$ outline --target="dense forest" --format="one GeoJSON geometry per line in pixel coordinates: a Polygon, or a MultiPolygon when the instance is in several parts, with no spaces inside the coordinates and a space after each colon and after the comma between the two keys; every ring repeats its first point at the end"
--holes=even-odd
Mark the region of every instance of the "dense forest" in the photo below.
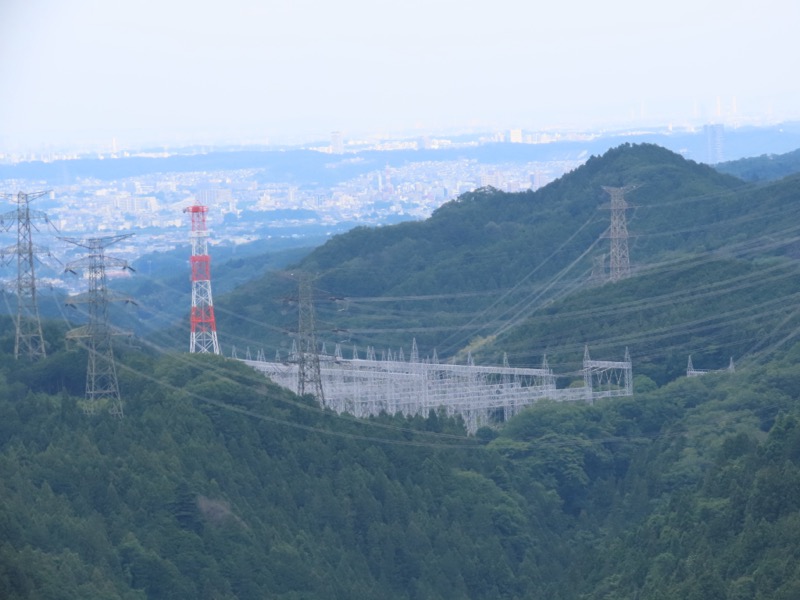
{"type": "Polygon", "coordinates": [[[800,149],[782,154],[765,154],[758,157],[744,158],[719,164],[715,168],[720,171],[737,177],[746,181],[763,181],[776,180],[800,172],[800,149]]]}
{"type": "Polygon", "coordinates": [[[593,405],[543,402],[533,406],[498,431],[485,429],[468,438],[460,422],[432,412],[425,418],[380,417],[364,421],[320,410],[310,396],[301,398],[273,385],[236,361],[210,355],[162,354],[128,349],[118,358],[126,417],[115,421],[107,413],[89,417],[80,410],[86,356],[78,350],[54,349],[46,360],[34,365],[16,362],[8,351],[13,341],[11,324],[4,322],[0,379],[0,598],[23,598],[505,598],[682,600],[796,598],[800,587],[800,493],[799,345],[761,367],[676,381],[662,387],[640,380],[635,398],[609,400],[593,405]]]}
{"type": "Polygon", "coordinates": [[[511,194],[483,188],[445,205],[424,222],[357,230],[338,236],[282,271],[269,273],[218,297],[220,338],[227,346],[266,343],[284,351],[296,313],[297,273],[314,273],[319,328],[351,344],[409,342],[413,335],[459,360],[466,349],[491,362],[506,352],[515,364],[536,364],[542,355],[575,370],[586,342],[597,356],[632,350],[635,396],[587,404],[540,401],[500,427],[467,435],[461,421],[436,411],[414,418],[385,414],[365,420],[321,409],[312,396],[297,397],[234,359],[180,352],[188,335],[175,329],[115,346],[125,417],[82,411],[87,360],[85,350],[64,345],[65,317],[45,321],[48,357],[36,363],[13,359],[14,323],[0,317],[0,598],[417,599],[694,600],[795,599],[800,589],[800,358],[798,298],[798,176],[753,185],[657,147],[622,145],[536,192],[511,194]],[[627,186],[632,276],[614,284],[592,273],[607,243],[608,197],[601,186],[627,186]],[[689,354],[698,368],[718,369],[735,357],[736,370],[684,377],[689,354]]]}

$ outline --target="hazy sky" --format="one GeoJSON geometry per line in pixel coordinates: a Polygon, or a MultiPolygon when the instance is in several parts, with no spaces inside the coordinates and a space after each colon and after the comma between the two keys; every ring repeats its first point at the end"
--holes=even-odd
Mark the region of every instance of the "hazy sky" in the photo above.
{"type": "Polygon", "coordinates": [[[294,135],[327,139],[334,129],[353,137],[368,132],[425,132],[477,126],[492,129],[591,126],[609,122],[624,123],[640,117],[661,122],[714,119],[718,109],[727,114],[735,106],[740,115],[800,116],[800,35],[800,3],[795,0],[736,1],[666,0],[657,3],[640,0],[191,0],[0,0],[0,147],[117,139],[120,145],[141,140],[249,138],[278,141],[294,135]]]}

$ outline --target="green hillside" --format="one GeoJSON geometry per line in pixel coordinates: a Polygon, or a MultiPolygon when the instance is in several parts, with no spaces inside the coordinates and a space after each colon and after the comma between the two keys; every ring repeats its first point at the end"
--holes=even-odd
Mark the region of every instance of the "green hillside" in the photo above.
{"type": "Polygon", "coordinates": [[[800,298],[800,272],[788,261],[776,259],[752,262],[711,255],[657,266],[650,271],[620,282],[586,289],[548,306],[501,334],[473,347],[479,360],[489,363],[498,362],[506,352],[511,363],[533,364],[546,354],[551,363],[572,372],[579,370],[586,344],[594,355],[620,361],[627,347],[634,359],[635,374],[648,376],[660,385],[685,373],[690,355],[696,368],[718,369],[727,367],[731,358],[738,362],[760,362],[778,349],[792,343],[800,329],[800,315],[797,308],[800,298]]]}
{"type": "Polygon", "coordinates": [[[439,208],[429,220],[378,228],[359,228],[330,240],[284,274],[270,274],[217,300],[226,311],[218,320],[222,345],[263,349],[267,357],[288,352],[297,320],[297,272],[314,273],[317,337],[328,344],[341,343],[346,354],[370,345],[377,349],[409,347],[415,337],[423,354],[464,359],[466,350],[479,354],[484,362],[498,364],[506,351],[513,365],[539,365],[544,354],[555,354],[568,370],[577,367],[587,342],[604,358],[619,359],[628,345],[641,372],[662,384],[681,373],[691,353],[714,369],[778,343],[784,328],[795,325],[790,315],[797,290],[794,281],[800,189],[797,176],[758,186],[746,183],[653,145],[623,145],[600,156],[538,191],[512,194],[488,188],[469,193],[439,208]],[[594,263],[609,251],[609,197],[602,186],[637,186],[626,194],[630,254],[634,278],[616,285],[599,286],[591,277],[594,263]]]}
{"type": "Polygon", "coordinates": [[[800,591],[799,500],[800,472],[799,347],[766,365],[724,375],[679,380],[664,387],[596,405],[540,403],[518,416],[499,433],[481,429],[477,438],[466,437],[458,422],[432,414],[427,419],[377,418],[365,422],[319,410],[310,398],[296,398],[238,363],[214,356],[120,353],[119,369],[126,414],[123,420],[83,415],[80,406],[86,355],[58,349],[39,365],[15,362],[9,352],[13,332],[5,320],[0,339],[0,597],[9,599],[214,598],[579,599],[590,600],[791,599],[800,591]]]}
{"type": "Polygon", "coordinates": [[[437,413],[413,418],[385,415],[362,421],[321,409],[311,397],[296,397],[235,360],[170,352],[184,332],[141,340],[142,347],[116,346],[125,418],[82,413],[87,354],[64,346],[65,322],[47,321],[48,358],[36,364],[13,360],[13,324],[5,317],[0,325],[0,598],[398,599],[735,600],[794,599],[800,591],[800,377],[798,245],[798,178],[752,186],[653,146],[621,146],[535,193],[511,194],[481,189],[444,206],[425,222],[351,231],[318,248],[292,269],[267,275],[216,299],[221,343],[286,351],[297,314],[296,284],[300,271],[314,272],[318,337],[347,344],[418,344],[460,358],[468,347],[480,361],[537,364],[546,353],[565,386],[578,371],[585,343],[597,358],[619,358],[627,346],[634,359],[635,396],[587,404],[539,402],[497,429],[466,436],[462,422],[437,413]],[[607,249],[608,199],[601,186],[639,185],[627,195],[632,277],[613,284],[591,278],[592,264],[607,249]],[[720,369],[734,356],[737,371],[682,377],[690,353],[697,368],[720,369]]]}
{"type": "Polygon", "coordinates": [[[767,154],[756,157],[744,158],[715,165],[716,169],[720,172],[735,176],[746,181],[752,182],[777,180],[800,172],[800,149],[782,154],[767,154]]]}

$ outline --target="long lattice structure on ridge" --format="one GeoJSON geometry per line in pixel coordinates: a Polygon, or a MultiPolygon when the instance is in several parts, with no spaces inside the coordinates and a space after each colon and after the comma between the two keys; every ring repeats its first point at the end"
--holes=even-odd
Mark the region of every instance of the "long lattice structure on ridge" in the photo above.
{"type": "MultiPolygon", "coordinates": [[[[475,366],[470,359],[467,365],[439,363],[435,354],[432,359],[420,359],[414,342],[410,358],[406,361],[401,350],[396,356],[390,352],[378,359],[373,349],[367,349],[366,358],[361,358],[354,347],[352,359],[342,357],[341,346],[337,345],[333,355],[319,353],[321,382],[325,392],[323,405],[339,413],[346,412],[361,418],[382,413],[427,416],[429,411],[444,408],[449,415],[461,415],[468,430],[473,433],[480,427],[508,420],[526,407],[540,400],[593,402],[600,398],[632,395],[632,368],[629,355],[622,361],[592,361],[586,352],[583,365],[584,387],[556,388],[556,377],[544,359],[540,369],[509,367],[506,360],[503,366],[475,366]]],[[[282,386],[298,392],[298,366],[296,356],[285,362],[263,360],[263,353],[258,359],[243,361],[282,386]]]]}
{"type": "Polygon", "coordinates": [[[38,308],[35,273],[35,256],[46,251],[46,249],[37,247],[33,244],[32,231],[36,227],[31,223],[37,220],[49,223],[49,219],[44,212],[30,209],[30,202],[48,193],[47,190],[30,194],[19,192],[15,197],[3,195],[5,199],[12,199],[17,205],[16,210],[0,215],[0,224],[8,230],[15,222],[17,226],[17,243],[0,251],[0,256],[4,259],[14,256],[17,260],[17,283],[16,288],[17,304],[16,328],[14,354],[17,360],[22,355],[33,361],[46,357],[46,350],[38,308]]]}
{"type": "Polygon", "coordinates": [[[191,235],[192,254],[190,260],[191,267],[192,299],[190,318],[191,331],[189,353],[207,353],[220,354],[211,288],[210,257],[208,253],[206,218],[208,207],[203,205],[194,205],[183,210],[191,215],[191,235]]]}

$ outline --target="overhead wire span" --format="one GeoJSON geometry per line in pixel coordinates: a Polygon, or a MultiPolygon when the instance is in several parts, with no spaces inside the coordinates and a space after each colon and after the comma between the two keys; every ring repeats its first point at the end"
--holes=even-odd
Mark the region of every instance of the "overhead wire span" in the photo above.
{"type": "MultiPolygon", "coordinates": [[[[482,292],[464,292],[453,294],[441,294],[427,296],[431,299],[449,297],[453,298],[458,297],[464,297],[471,294],[488,294],[489,292],[480,291],[482,292]]],[[[246,319],[250,322],[261,327],[270,328],[276,332],[280,332],[280,328],[273,327],[262,321],[258,321],[254,319],[250,319],[244,315],[239,315],[229,312],[228,314],[241,319],[246,319]]],[[[486,309],[482,312],[475,313],[471,316],[473,320],[478,319],[485,315],[486,309]]],[[[408,296],[406,297],[392,297],[395,299],[403,298],[408,299],[421,299],[425,296],[408,296]]],[[[226,313],[224,306],[218,306],[218,311],[224,314],[226,313]]],[[[405,315],[414,315],[414,311],[410,311],[401,313],[405,315]]],[[[512,288],[509,288],[509,291],[519,288],[519,283],[512,288]]],[[[382,331],[388,331],[388,328],[382,328],[382,331]]],[[[378,299],[373,297],[372,300],[379,301],[378,299]]],[[[448,329],[456,331],[459,329],[448,329]]],[[[490,293],[497,293],[495,290],[490,293]]],[[[569,288],[577,287],[574,285],[569,288]]],[[[703,198],[702,195],[697,198],[703,198]]],[[[710,196],[703,196],[707,198],[710,196]]]]}
{"type": "MultiPolygon", "coordinates": [[[[742,284],[737,288],[730,287],[730,283],[737,280],[741,280],[745,281],[751,277],[746,275],[741,277],[714,284],[714,287],[719,287],[718,293],[723,293],[737,289],[743,288],[746,284],[742,284]],[[723,286],[728,284],[728,289],[723,286]]],[[[646,301],[635,301],[631,303],[624,303],[615,308],[616,313],[635,310],[644,304],[650,303],[651,307],[654,300],[652,298],[646,301]]],[[[374,330],[373,333],[380,331],[393,332],[414,332],[415,328],[404,328],[400,329],[396,328],[384,328],[380,330],[374,330]]],[[[707,297],[717,291],[707,289],[699,295],[695,295],[695,300],[703,297],[707,297]]],[[[764,270],[760,272],[752,274],[753,279],[760,278],[762,284],[770,280],[763,280],[764,270]]],[[[674,266],[677,263],[687,264],[689,262],[697,262],[694,257],[687,260],[671,261],[674,266]]],[[[767,268],[767,272],[774,270],[778,271],[782,265],[776,265],[767,268]]],[[[661,301],[663,303],[669,302],[671,294],[667,294],[661,301]]],[[[715,257],[711,254],[706,254],[706,260],[715,260],[715,257]]],[[[458,330],[462,327],[444,327],[443,330],[453,329],[458,330]]],[[[778,273],[776,277],[781,278],[787,277],[785,274],[778,273]]],[[[753,318],[745,316],[743,320],[749,320],[753,318]]],[[[251,322],[261,324],[260,322],[250,319],[251,322]]],[[[632,339],[629,335],[626,339],[630,342],[632,339]]],[[[577,316],[580,313],[572,313],[577,316]]],[[[421,326],[421,330],[427,329],[421,326]]],[[[242,340],[244,344],[247,340],[242,340]]],[[[679,291],[674,294],[680,294],[679,291]]],[[[233,341],[239,341],[238,339],[233,341]]],[[[242,317],[242,315],[237,316],[242,317]]]]}
{"type": "MultiPolygon", "coordinates": [[[[756,309],[767,309],[782,305],[788,300],[800,301],[800,291],[788,298],[784,297],[770,300],[754,307],[749,307],[717,314],[705,318],[687,322],[685,321],[673,326],[666,326],[634,334],[603,338],[595,340],[583,340],[568,344],[560,344],[557,349],[561,353],[577,353],[582,352],[586,344],[592,347],[603,348],[617,348],[631,346],[644,343],[653,344],[675,337],[692,333],[699,334],[719,327],[719,322],[723,320],[725,325],[735,325],[755,321],[760,318],[751,312],[756,309]],[[736,314],[746,313],[738,318],[733,318],[736,314]]],[[[692,348],[687,348],[685,343],[671,346],[660,343],[656,347],[657,353],[650,352],[650,356],[666,355],[668,351],[676,348],[685,350],[687,355],[691,354],[692,348]]],[[[539,353],[544,354],[557,350],[553,348],[533,348],[526,355],[539,353]]],[[[509,352],[509,358],[515,358],[515,354],[509,352]]]]}
{"type": "MultiPolygon", "coordinates": [[[[603,318],[609,316],[619,316],[667,306],[672,306],[681,301],[696,301],[711,298],[775,283],[800,276],[800,270],[795,269],[789,270],[785,264],[776,264],[765,268],[732,278],[707,284],[701,283],[695,286],[644,298],[616,303],[612,306],[599,306],[576,310],[566,310],[559,312],[559,318],[570,319],[585,317],[603,318]]],[[[531,316],[529,320],[533,323],[548,318],[541,316],[531,316]]]]}
{"type": "MultiPolygon", "coordinates": [[[[474,437],[459,436],[407,428],[402,428],[369,420],[350,418],[344,419],[350,422],[392,430],[399,433],[410,434],[418,436],[434,436],[438,438],[448,438],[467,443],[437,443],[426,441],[402,440],[365,435],[311,426],[268,415],[246,408],[219,401],[168,383],[149,374],[133,368],[123,362],[119,362],[119,369],[145,379],[172,392],[184,394],[196,401],[262,421],[269,422],[295,429],[328,436],[387,445],[426,448],[438,450],[495,450],[487,447],[487,443],[474,437]]],[[[652,436],[643,435],[634,437],[614,436],[606,436],[599,438],[562,439],[556,440],[545,438],[538,438],[532,446],[543,445],[562,447],[573,447],[577,443],[583,444],[636,443],[651,443],[667,435],[660,433],[652,436]]],[[[293,401],[291,404],[310,409],[309,405],[293,401]]],[[[343,417],[334,413],[325,413],[338,418],[343,417]]],[[[183,354],[188,359],[188,354],[183,354]]]]}
{"type": "MultiPolygon", "coordinates": [[[[215,307],[221,313],[233,315],[241,319],[266,328],[271,328],[277,332],[280,328],[271,327],[269,324],[249,318],[245,315],[228,311],[224,306],[215,307]]],[[[410,299],[417,300],[465,297],[465,294],[437,294],[439,295],[422,296],[392,297],[393,300],[405,300],[410,299]]],[[[389,301],[389,299],[382,300],[381,298],[359,298],[356,297],[347,299],[349,303],[354,306],[363,302],[374,302],[389,301]]],[[[642,269],[642,273],[659,268],[663,268],[664,263],[657,263],[642,269]]],[[[671,262],[677,266],[688,262],[694,260],[694,256],[688,259],[682,259],[671,262]]],[[[409,315],[422,314],[412,311],[402,311],[402,314],[409,315]]],[[[497,293],[497,291],[490,292],[476,292],[475,295],[482,295],[492,293],[497,293]]],[[[475,314],[475,316],[484,316],[486,312],[486,308],[484,310],[475,314]]],[[[150,280],[159,285],[164,287],[162,283],[157,280],[150,280]]],[[[776,247],[778,244],[770,244],[771,247],[776,247]]],[[[714,261],[714,255],[708,257],[714,261]]],[[[509,288],[509,291],[514,288],[509,288]]]]}
{"type": "MultiPolygon", "coordinates": [[[[526,302],[522,306],[514,307],[515,313],[504,326],[497,330],[494,335],[500,335],[512,327],[517,325],[530,314],[531,309],[541,308],[541,306],[533,306],[541,299],[543,295],[550,288],[546,288],[542,293],[526,302]]],[[[559,274],[554,277],[552,281],[556,282],[565,276],[587,255],[594,249],[598,242],[597,240],[571,263],[564,268],[559,274]]]]}
{"type": "MultiPolygon", "coordinates": [[[[587,227],[596,220],[596,214],[594,214],[580,227],[560,246],[533,269],[530,271],[502,296],[484,310],[481,316],[483,316],[493,309],[512,292],[518,288],[527,281],[546,264],[554,257],[560,253],[567,245],[587,227]]],[[[457,338],[451,336],[442,341],[443,348],[453,348],[458,341],[462,342],[468,338],[468,336],[461,336],[457,338]]],[[[465,330],[474,324],[480,317],[475,317],[463,326],[465,330]]]]}
{"type": "MultiPolygon", "coordinates": [[[[476,438],[461,437],[463,441],[476,440],[472,443],[452,444],[436,443],[421,441],[391,439],[320,428],[263,414],[246,408],[219,401],[172,385],[120,363],[120,369],[130,371],[141,377],[145,378],[173,391],[185,394],[197,401],[261,420],[286,426],[292,428],[337,437],[383,444],[441,449],[472,449],[481,448],[485,445],[476,438]]],[[[426,432],[418,430],[408,430],[416,434],[425,434],[426,432]]],[[[374,424],[367,420],[365,424],[370,425],[374,424]]]]}
{"type": "MultiPolygon", "coordinates": [[[[242,407],[215,400],[170,384],[121,362],[120,368],[137,376],[142,377],[170,391],[185,394],[195,400],[232,412],[260,420],[314,433],[347,439],[390,445],[436,449],[464,449],[468,450],[481,449],[489,449],[485,443],[479,440],[462,436],[451,436],[458,441],[476,440],[470,444],[434,443],[425,441],[403,440],[384,438],[338,431],[306,425],[267,415],[242,407]]],[[[575,439],[557,439],[541,436],[529,442],[531,449],[545,445],[552,447],[573,447],[577,444],[642,443],[655,443],[666,440],[685,437],[686,432],[667,429],[650,435],[644,434],[630,437],[620,436],[606,436],[598,438],[582,437],[575,439]]],[[[415,429],[401,428],[371,421],[366,421],[351,417],[348,421],[361,423],[374,427],[382,427],[404,433],[419,435],[434,435],[438,437],[449,437],[450,434],[420,431],[415,429]]],[[[765,408],[782,408],[781,404],[773,403],[765,408]]],[[[304,408],[311,408],[308,404],[293,403],[304,408]]],[[[185,358],[188,363],[188,354],[181,354],[185,358]]]]}
{"type": "MultiPolygon", "coordinates": [[[[342,414],[336,417],[352,423],[367,424],[372,427],[390,430],[405,433],[413,433],[418,435],[449,439],[467,440],[472,439],[461,435],[422,431],[416,429],[400,427],[392,425],[369,421],[366,422],[350,415],[342,414]]],[[[146,346],[163,356],[169,354],[186,365],[190,363],[189,354],[181,353],[171,353],[161,345],[148,340],[143,340],[146,346]]],[[[328,410],[321,407],[300,402],[281,399],[282,403],[288,404],[305,410],[322,414],[329,414],[328,410]]],[[[230,383],[235,383],[235,381],[223,375],[223,370],[212,364],[207,366],[206,370],[215,374],[230,383]]],[[[253,385],[263,383],[264,377],[254,371],[249,380],[253,385]]]]}
{"type": "MultiPolygon", "coordinates": [[[[301,429],[356,439],[386,443],[395,443],[402,445],[449,448],[456,448],[459,444],[437,444],[429,442],[412,442],[408,440],[395,440],[327,430],[295,423],[211,399],[172,385],[147,373],[129,366],[120,361],[117,367],[132,374],[162,386],[166,389],[187,393],[196,399],[216,406],[270,421],[301,429]]],[[[333,413],[319,406],[281,398],[280,402],[311,412],[334,417],[338,420],[371,428],[391,431],[404,434],[411,434],[424,438],[445,439],[464,442],[470,442],[464,447],[476,447],[478,443],[474,437],[415,429],[408,427],[401,427],[372,420],[359,419],[350,415],[333,413]]],[[[162,346],[148,341],[142,340],[149,348],[155,351],[161,356],[169,355],[185,364],[191,364],[190,353],[171,353],[162,346]]],[[[212,365],[206,365],[206,371],[215,374],[222,382],[234,383],[238,382],[222,374],[222,369],[212,365]]],[[[267,379],[254,371],[248,381],[254,386],[263,386],[267,379]]],[[[65,322],[70,322],[60,306],[65,322]]]]}
{"type": "MultiPolygon", "coordinates": [[[[498,302],[508,298],[509,294],[519,290],[523,282],[527,280],[568,243],[596,217],[594,215],[553,253],[511,288],[507,288],[493,304],[483,310],[462,316],[471,319],[466,324],[429,327],[422,325],[418,327],[402,328],[352,329],[359,333],[412,333],[418,331],[450,331],[455,332],[444,340],[450,344],[441,350],[446,351],[469,339],[471,333],[486,331],[488,322],[495,329],[495,335],[501,335],[517,324],[531,317],[532,313],[540,309],[544,294],[556,290],[555,285],[568,275],[568,270],[563,270],[551,279],[534,298],[523,299],[506,309],[489,321],[485,319],[486,315],[497,307],[498,302]],[[478,320],[483,320],[479,327],[470,329],[478,320]]],[[[654,209],[668,205],[695,202],[709,202],[726,197],[730,194],[728,190],[678,199],[657,205],[644,205],[636,207],[634,211],[654,209]]],[[[724,246],[731,252],[741,252],[750,254],[769,247],[777,248],[786,243],[772,241],[746,240],[737,245],[724,246]]],[[[712,223],[711,228],[733,223],[746,223],[783,214],[778,208],[755,215],[738,215],[712,223]]],[[[472,294],[478,295],[489,294],[483,291],[423,296],[393,296],[394,300],[420,301],[425,298],[432,300],[437,299],[468,297],[472,294]]],[[[282,329],[231,311],[217,305],[218,312],[270,330],[276,333],[283,333],[282,329]]],[[[577,279],[558,288],[558,293],[545,299],[549,304],[582,285],[577,279]]],[[[655,232],[639,237],[668,235],[701,229],[696,227],[689,229],[655,232]]],[[[616,307],[616,311],[635,310],[635,304],[623,305],[616,307]]],[[[415,316],[414,311],[397,311],[396,317],[415,316]]],[[[365,302],[389,302],[389,298],[383,300],[373,297],[365,302]]],[[[500,252],[477,253],[480,256],[498,256],[500,252]]],[[[798,227],[790,227],[785,231],[796,231],[798,227]]],[[[341,268],[336,267],[323,273],[333,272],[341,268]]],[[[243,338],[236,338],[244,343],[248,341],[243,338]]],[[[682,264],[678,262],[672,264],[677,267],[682,264]]],[[[595,240],[593,247],[600,241],[595,240]]],[[[492,294],[499,293],[493,289],[492,294]]],[[[360,301],[353,297],[354,302],[360,301]]]]}
{"type": "MultiPolygon", "coordinates": [[[[709,255],[709,261],[716,260],[720,258],[719,254],[723,251],[733,252],[740,254],[751,254],[755,252],[779,248],[795,241],[795,239],[784,240],[748,240],[716,250],[709,255]]],[[[494,322],[499,321],[503,323],[498,329],[501,333],[506,331],[520,321],[520,318],[525,318],[524,310],[530,310],[536,300],[529,300],[524,304],[516,306],[522,310],[509,321],[504,321],[495,317],[494,322]]],[[[732,222],[745,223],[753,220],[756,218],[765,218],[769,216],[774,216],[772,212],[765,215],[761,215],[757,217],[747,216],[740,216],[727,220],[732,222]]],[[[463,331],[469,324],[461,326],[439,326],[434,330],[442,330],[463,331]]],[[[447,295],[430,295],[430,299],[438,299],[449,296],[454,298],[459,295],[463,297],[463,293],[459,294],[447,295]]],[[[393,300],[408,299],[421,300],[426,297],[418,296],[398,297],[394,296],[393,300]]],[[[566,291],[573,290],[581,285],[574,281],[571,285],[564,286],[566,291]]],[[[402,329],[382,328],[376,332],[402,332],[402,329]]],[[[484,316],[490,307],[478,313],[472,318],[474,320],[484,316]]],[[[423,326],[415,328],[405,328],[408,332],[418,331],[426,328],[423,326]]],[[[683,266],[685,261],[672,261],[673,266],[683,266]]],[[[653,269],[662,267],[662,265],[659,264],[643,269],[649,271],[653,269]]],[[[798,230],[797,226],[784,229],[787,232],[793,232],[798,230]]],[[[482,323],[481,327],[477,328],[474,332],[481,331],[486,329],[486,324],[482,323]]],[[[669,235],[675,232],[660,232],[652,235],[669,235]]],[[[457,339],[462,342],[469,338],[466,334],[457,339]]],[[[408,311],[402,314],[414,315],[414,311],[408,311]]],[[[381,300],[376,298],[372,298],[369,300],[377,302],[381,300]]],[[[358,299],[352,297],[351,301],[357,303],[358,299]]],[[[508,289],[512,291],[520,285],[519,284],[513,288],[508,289]]],[[[552,297],[551,302],[557,299],[552,297]]],[[[691,230],[697,230],[700,228],[694,228],[691,230]]],[[[428,327],[428,331],[433,330],[428,327]]],[[[447,347],[443,348],[446,352],[447,347]]]]}
{"type": "MultiPolygon", "coordinates": [[[[378,438],[371,436],[363,436],[356,434],[351,434],[343,432],[332,432],[328,430],[282,420],[268,415],[264,415],[251,410],[217,401],[207,398],[197,397],[198,400],[229,410],[257,418],[303,429],[320,432],[325,434],[340,435],[340,437],[347,437],[367,441],[373,441],[379,443],[400,443],[403,445],[408,445],[432,447],[438,447],[453,448],[458,446],[454,444],[437,444],[413,442],[406,440],[388,440],[384,438],[378,438]]],[[[543,288],[542,294],[549,290],[561,279],[566,276],[570,269],[594,247],[600,241],[595,241],[589,249],[587,250],[577,259],[573,263],[556,275],[549,285],[543,288]]],[[[715,315],[714,318],[718,318],[724,316],[733,316],[740,311],[730,311],[721,315],[715,315]]],[[[530,301],[521,307],[520,311],[528,310],[536,299],[530,301]]],[[[413,430],[403,430],[419,436],[430,432],[422,432],[413,430]]],[[[758,305],[754,308],[761,308],[770,306],[772,301],[770,301],[758,305]]],[[[505,326],[501,326],[501,333],[507,330],[513,325],[509,324],[505,326]]],[[[519,320],[521,312],[518,312],[511,318],[519,320]]],[[[473,318],[473,320],[486,313],[486,309],[473,318]]],[[[699,324],[704,322],[705,320],[694,321],[694,324],[699,324]]],[[[516,290],[520,285],[516,285],[508,290],[516,290]]],[[[263,326],[263,324],[251,318],[252,323],[258,323],[263,326]]],[[[788,338],[796,334],[797,330],[788,336],[785,336],[788,338]]],[[[469,448],[480,447],[473,444],[468,446],[469,448]]],[[[743,288],[732,287],[728,290],[735,290],[743,288]]],[[[171,389],[186,392],[173,386],[171,389]]],[[[740,319],[749,319],[752,317],[744,316],[740,319]]],[[[627,439],[629,438],[613,438],[614,440],[627,439]]],[[[752,247],[748,247],[748,251],[753,252],[752,247]]],[[[306,405],[302,403],[296,403],[305,407],[306,405]]],[[[784,323],[791,319],[788,316],[784,323]]],[[[568,290],[568,286],[564,286],[564,290],[568,290]]],[[[240,317],[232,312],[229,314],[240,317]]],[[[121,368],[128,368],[124,365],[121,365],[121,368]]],[[[140,375],[147,376],[146,374],[139,373],[140,375]]],[[[374,422],[369,424],[375,426],[374,422]]],[[[470,439],[461,437],[460,439],[470,439]]],[[[729,281],[735,281],[735,278],[729,281]]],[[[687,324],[693,324],[691,321],[687,324]]],[[[609,437],[607,441],[612,440],[609,437]]],[[[519,307],[518,303],[515,308],[519,307]]],[[[659,332],[658,329],[653,331],[659,332]]],[[[535,268],[532,273],[537,270],[535,268]]],[[[639,302],[645,302],[643,300],[639,302]]],[[[361,422],[361,420],[356,421],[361,422]]]]}

